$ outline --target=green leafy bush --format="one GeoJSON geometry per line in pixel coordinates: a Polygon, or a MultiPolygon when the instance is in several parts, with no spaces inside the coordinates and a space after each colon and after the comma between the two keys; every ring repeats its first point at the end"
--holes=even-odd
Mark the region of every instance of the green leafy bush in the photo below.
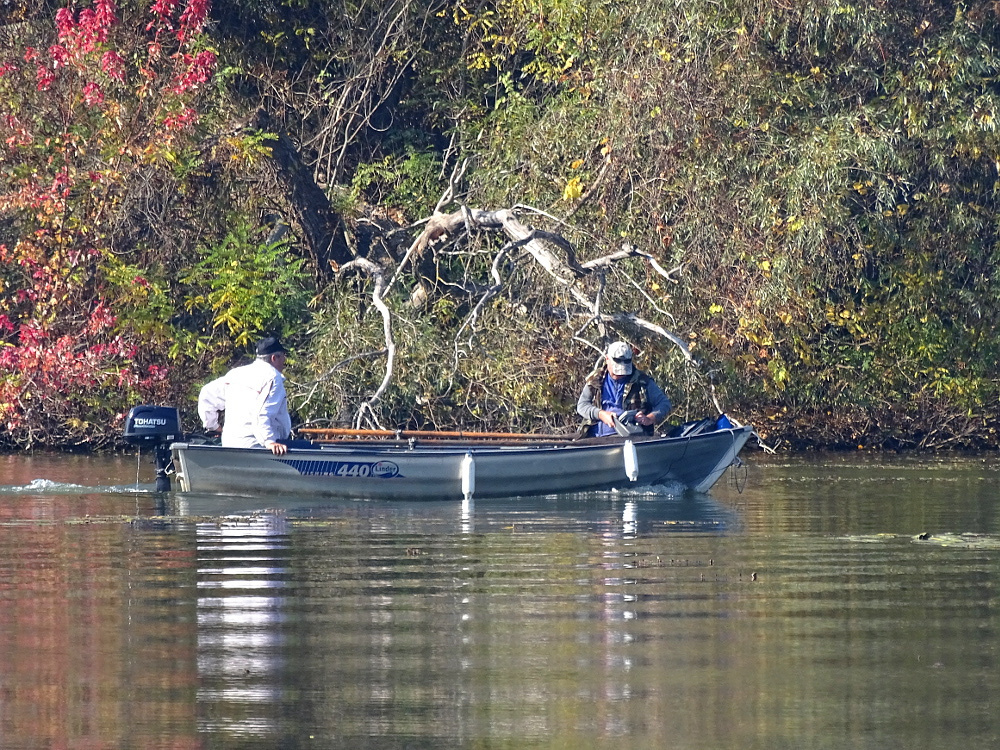
{"type": "Polygon", "coordinates": [[[309,280],[304,260],[290,254],[288,242],[262,242],[253,238],[250,226],[236,218],[234,227],[219,244],[198,246],[199,260],[180,279],[188,288],[184,303],[186,310],[207,320],[212,329],[222,329],[238,347],[246,347],[263,332],[285,334],[300,325],[306,315],[309,296],[309,280]]]}

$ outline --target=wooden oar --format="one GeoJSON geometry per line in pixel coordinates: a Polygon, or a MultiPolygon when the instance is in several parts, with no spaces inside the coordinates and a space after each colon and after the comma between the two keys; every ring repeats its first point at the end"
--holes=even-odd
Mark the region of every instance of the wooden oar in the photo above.
{"type": "Polygon", "coordinates": [[[574,439],[574,435],[477,432],[414,430],[368,430],[344,428],[298,428],[297,433],[312,439],[381,438],[392,438],[404,440],[412,438],[428,440],[439,439],[529,441],[569,441],[574,439]]]}

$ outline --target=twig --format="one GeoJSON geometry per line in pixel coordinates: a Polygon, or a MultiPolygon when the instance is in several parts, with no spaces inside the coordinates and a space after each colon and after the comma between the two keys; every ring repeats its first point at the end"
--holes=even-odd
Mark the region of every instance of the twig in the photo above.
{"type": "Polygon", "coordinates": [[[453,200],[457,194],[457,186],[459,182],[464,176],[467,167],[470,162],[470,158],[466,157],[461,163],[456,165],[449,179],[449,185],[439,199],[434,209],[434,213],[439,213],[442,207],[453,200]]]}
{"type": "Polygon", "coordinates": [[[317,378],[313,380],[302,383],[298,383],[294,381],[286,381],[291,385],[297,388],[311,387],[306,398],[298,407],[301,408],[308,404],[311,400],[318,386],[327,379],[335,372],[345,366],[358,359],[378,356],[386,354],[387,349],[382,349],[358,354],[350,356],[338,362],[317,378]]]}
{"type": "Polygon", "coordinates": [[[511,242],[506,245],[495,255],[491,267],[491,274],[495,283],[487,289],[455,335],[455,352],[454,367],[458,367],[458,339],[466,328],[472,329],[467,343],[471,347],[473,338],[475,334],[474,326],[482,309],[489,300],[496,296],[503,287],[503,283],[499,273],[499,265],[509,252],[523,243],[517,242],[511,242]]]}

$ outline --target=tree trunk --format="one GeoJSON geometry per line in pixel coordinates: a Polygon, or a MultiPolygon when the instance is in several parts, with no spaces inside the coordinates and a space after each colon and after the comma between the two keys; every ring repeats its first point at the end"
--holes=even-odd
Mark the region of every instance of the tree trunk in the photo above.
{"type": "Polygon", "coordinates": [[[276,137],[271,146],[273,162],[277,180],[287,202],[291,217],[307,247],[319,278],[328,278],[341,266],[355,259],[346,240],[343,218],[334,211],[326,194],[313,179],[311,170],[304,164],[296,147],[289,137],[272,126],[268,113],[261,108],[256,114],[250,127],[263,131],[275,133],[276,137]]]}

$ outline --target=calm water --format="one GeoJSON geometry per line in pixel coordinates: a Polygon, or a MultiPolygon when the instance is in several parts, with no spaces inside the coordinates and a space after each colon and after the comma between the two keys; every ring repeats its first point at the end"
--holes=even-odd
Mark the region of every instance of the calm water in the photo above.
{"type": "Polygon", "coordinates": [[[0,456],[0,748],[673,748],[677,749],[774,748],[995,748],[1000,742],[1000,514],[997,501],[1000,459],[768,458],[752,452],[747,472],[725,478],[710,496],[671,497],[663,488],[525,501],[480,501],[470,508],[451,503],[346,503],[208,517],[203,498],[161,503],[151,491],[153,467],[130,458],[0,456]]]}

